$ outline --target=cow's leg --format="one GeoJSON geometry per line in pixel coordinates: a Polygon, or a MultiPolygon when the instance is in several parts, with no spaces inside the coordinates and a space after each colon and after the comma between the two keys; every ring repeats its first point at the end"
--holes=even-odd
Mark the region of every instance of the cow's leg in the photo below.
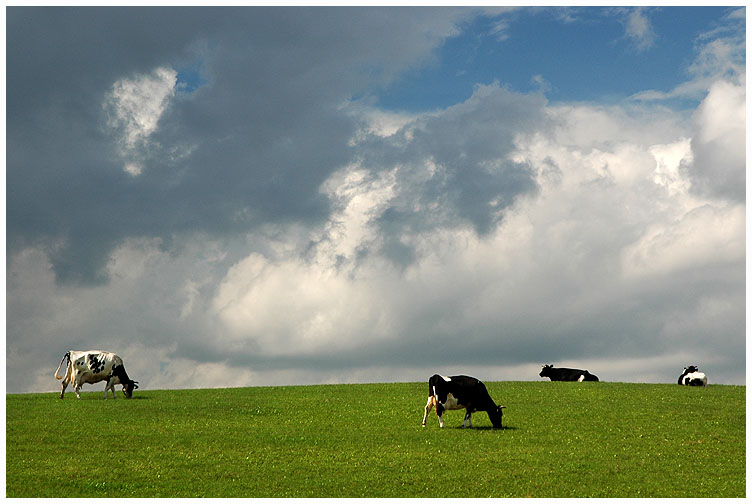
{"type": "Polygon", "coordinates": [[[69,381],[69,377],[66,376],[63,380],[62,383],[60,396],[60,400],[64,398],[64,394],[70,380],[69,381]]]}
{"type": "Polygon", "coordinates": [[[445,427],[444,426],[444,422],[442,416],[445,409],[437,400],[436,408],[436,412],[439,419],[439,423],[441,428],[445,427]]]}
{"type": "Polygon", "coordinates": [[[423,428],[424,427],[426,426],[427,418],[430,412],[434,405],[435,401],[435,397],[433,396],[429,396],[428,399],[427,403],[425,407],[425,411],[422,423],[423,428]]]}
{"type": "Polygon", "coordinates": [[[466,413],[462,426],[464,428],[467,421],[468,425],[468,426],[472,428],[472,423],[471,418],[472,412],[471,414],[470,410],[466,410],[466,413]]]}
{"type": "Polygon", "coordinates": [[[113,398],[116,399],[116,396],[114,386],[114,380],[115,379],[111,378],[108,380],[106,380],[105,384],[104,395],[104,399],[106,399],[108,394],[108,390],[112,390],[113,398]]]}
{"type": "Polygon", "coordinates": [[[78,378],[77,377],[74,381],[73,379],[74,390],[78,399],[80,399],[80,390],[82,386],[82,380],[78,378]]]}
{"type": "Polygon", "coordinates": [[[112,390],[113,399],[116,399],[116,392],[115,387],[116,377],[112,377],[109,381],[108,379],[108,386],[110,390],[112,390]]]}

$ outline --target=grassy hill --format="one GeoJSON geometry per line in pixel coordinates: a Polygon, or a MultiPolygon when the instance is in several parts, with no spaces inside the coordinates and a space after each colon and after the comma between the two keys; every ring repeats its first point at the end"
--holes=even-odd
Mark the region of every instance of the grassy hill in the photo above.
{"type": "Polygon", "coordinates": [[[6,394],[6,496],[11,497],[745,497],[745,387],[715,385],[701,388],[662,384],[522,382],[493,382],[485,384],[497,403],[506,405],[503,430],[493,430],[486,413],[475,413],[473,429],[460,429],[464,411],[447,411],[443,431],[433,411],[425,428],[421,426],[428,385],[417,383],[137,391],[132,400],[102,400],[100,387],[88,386],[80,401],[71,391],[62,402],[55,394],[6,394]]]}

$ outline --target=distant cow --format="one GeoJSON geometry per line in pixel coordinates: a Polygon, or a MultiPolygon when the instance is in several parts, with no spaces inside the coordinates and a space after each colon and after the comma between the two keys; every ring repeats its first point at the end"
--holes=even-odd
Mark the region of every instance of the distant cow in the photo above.
{"type": "Polygon", "coordinates": [[[577,381],[581,382],[586,381],[599,381],[598,377],[585,370],[566,368],[556,368],[551,365],[544,365],[539,375],[542,377],[549,377],[551,381],[577,381]]]}
{"type": "Polygon", "coordinates": [[[705,374],[698,371],[698,366],[689,366],[685,367],[683,372],[680,376],[678,380],[678,384],[682,385],[695,386],[707,386],[707,378],[705,374]]]}
{"type": "Polygon", "coordinates": [[[131,398],[134,390],[138,388],[138,382],[131,380],[126,373],[122,359],[114,353],[98,351],[78,351],[70,350],[63,357],[54,377],[63,381],[59,399],[63,399],[66,388],[69,383],[73,384],[76,395],[80,400],[80,389],[85,382],[91,384],[106,380],[104,399],[107,398],[108,390],[112,390],[113,398],[116,398],[114,385],[122,383],[122,390],[126,398],[131,398]],[[67,370],[64,377],[59,375],[60,370],[67,359],[67,370]]]}
{"type": "Polygon", "coordinates": [[[467,423],[472,428],[471,414],[478,411],[486,411],[494,428],[502,428],[502,410],[506,406],[497,406],[488,393],[484,384],[479,380],[475,378],[461,375],[448,377],[435,374],[429,380],[429,395],[422,424],[425,428],[428,414],[434,406],[439,420],[440,427],[444,428],[443,411],[448,410],[466,409],[466,413],[462,426],[467,423]]]}

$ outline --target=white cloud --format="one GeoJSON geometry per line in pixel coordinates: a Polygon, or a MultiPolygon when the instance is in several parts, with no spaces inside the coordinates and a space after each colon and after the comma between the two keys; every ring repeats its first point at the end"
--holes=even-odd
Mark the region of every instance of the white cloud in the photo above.
{"type": "Polygon", "coordinates": [[[132,162],[127,162],[124,167],[124,170],[130,175],[135,177],[141,175],[143,171],[143,167],[141,164],[132,162]]]}
{"type": "Polygon", "coordinates": [[[317,264],[309,264],[301,260],[290,260],[273,263],[254,253],[229,270],[212,303],[230,339],[242,340],[262,356],[303,356],[326,352],[340,352],[353,349],[367,343],[394,336],[380,320],[381,302],[372,285],[362,279],[354,280],[330,267],[317,264]]]}
{"type": "Polygon", "coordinates": [[[326,241],[326,245],[322,244],[319,250],[326,250],[326,254],[330,259],[326,259],[323,252],[319,251],[318,260],[327,264],[333,258],[341,258],[351,262],[355,260],[359,247],[379,239],[378,232],[372,227],[372,220],[381,215],[394,195],[396,169],[373,177],[366,171],[352,165],[332,175],[322,186],[322,190],[339,210],[330,217],[321,237],[317,241],[326,241]]]}
{"type": "Polygon", "coordinates": [[[689,72],[697,80],[716,80],[720,78],[744,78],[745,72],[745,62],[744,58],[745,44],[743,34],[732,33],[725,36],[718,37],[718,32],[705,34],[700,37],[700,44],[698,54],[689,67],[689,72]]]}
{"type": "Polygon", "coordinates": [[[626,16],[624,22],[626,35],[633,43],[639,52],[645,51],[653,46],[655,42],[656,36],[649,19],[646,14],[644,8],[637,8],[630,11],[626,16]]]}
{"type": "Polygon", "coordinates": [[[719,207],[705,205],[691,210],[674,222],[662,222],[652,225],[638,241],[623,251],[622,266],[626,278],[644,277],[655,278],[675,272],[706,267],[715,263],[742,261],[745,256],[745,210],[743,205],[734,205],[719,207]]]}
{"type": "Polygon", "coordinates": [[[701,194],[744,201],[746,196],[745,188],[746,172],[746,91],[744,85],[737,85],[727,81],[717,81],[710,88],[707,96],[700,105],[693,116],[693,135],[692,139],[693,161],[685,166],[691,175],[694,189],[701,194]]]}
{"type": "Polygon", "coordinates": [[[109,126],[122,132],[121,148],[122,154],[126,159],[124,170],[132,176],[137,176],[142,173],[143,167],[139,162],[130,160],[134,156],[138,157],[138,150],[146,139],[156,131],[159,120],[168,105],[170,98],[174,96],[177,79],[177,72],[171,68],[158,67],[152,73],[129,78],[121,79],[114,83],[104,105],[110,112],[109,126]]]}
{"type": "Polygon", "coordinates": [[[212,302],[213,309],[223,324],[230,338],[246,341],[262,355],[302,355],[353,349],[364,343],[394,337],[381,315],[387,303],[376,290],[379,280],[357,269],[358,250],[379,239],[372,220],[384,210],[384,204],[392,195],[393,177],[388,173],[376,178],[369,177],[365,171],[355,168],[335,173],[324,186],[324,190],[339,208],[321,230],[311,234],[318,244],[314,254],[307,258],[301,257],[298,250],[268,258],[258,253],[253,253],[229,269],[212,302]]]}
{"type": "Polygon", "coordinates": [[[367,104],[363,102],[351,102],[342,107],[349,113],[358,118],[363,125],[356,133],[355,138],[351,141],[351,145],[355,145],[362,140],[368,135],[372,134],[384,137],[388,137],[394,134],[407,124],[415,120],[416,115],[403,112],[399,112],[383,110],[367,104]]]}
{"type": "Polygon", "coordinates": [[[680,174],[680,168],[683,163],[691,163],[693,159],[691,149],[691,141],[687,138],[681,138],[677,142],[670,144],[658,144],[650,147],[649,151],[656,160],[656,164],[654,182],[659,185],[666,187],[669,192],[669,196],[688,193],[690,186],[690,181],[680,174]]]}
{"type": "Polygon", "coordinates": [[[113,108],[114,115],[111,119],[111,127],[124,127],[124,141],[128,147],[133,147],[136,143],[152,134],[156,129],[158,121],[166,107],[169,97],[174,96],[174,90],[177,79],[177,72],[169,68],[159,67],[150,74],[142,75],[132,79],[121,79],[114,83],[108,99],[108,105],[113,108]]]}
{"type": "Polygon", "coordinates": [[[745,57],[746,42],[743,29],[738,29],[739,22],[744,18],[738,18],[733,13],[725,19],[725,23],[706,33],[701,34],[697,40],[697,53],[695,57],[687,68],[689,79],[669,91],[657,90],[646,90],[633,95],[633,99],[642,101],[665,100],[677,98],[702,99],[717,81],[724,81],[744,85],[746,72],[745,57]]]}

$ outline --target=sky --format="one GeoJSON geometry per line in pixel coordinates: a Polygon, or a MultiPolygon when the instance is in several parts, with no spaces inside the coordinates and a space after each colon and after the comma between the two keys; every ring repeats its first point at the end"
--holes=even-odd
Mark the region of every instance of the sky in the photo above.
{"type": "Polygon", "coordinates": [[[52,375],[67,349],[117,352],[142,389],[204,388],[297,384],[424,381],[433,373],[473,375],[485,381],[538,380],[541,364],[585,368],[605,381],[675,383],[684,366],[697,364],[712,384],[745,384],[746,14],[744,7],[645,7],[565,8],[332,7],[112,8],[7,7],[6,12],[6,392],[52,392],[60,387],[52,375]]]}

